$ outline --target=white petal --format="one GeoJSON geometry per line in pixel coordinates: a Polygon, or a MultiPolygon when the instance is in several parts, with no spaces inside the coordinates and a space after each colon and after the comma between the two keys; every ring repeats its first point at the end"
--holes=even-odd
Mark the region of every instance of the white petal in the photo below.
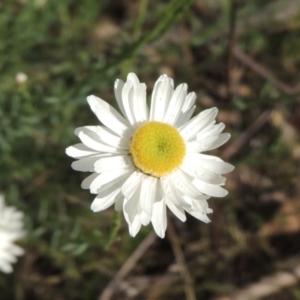
{"type": "Polygon", "coordinates": [[[139,217],[140,216],[136,215],[132,223],[130,224],[129,225],[129,232],[132,237],[135,237],[136,235],[139,231],[141,227],[141,223],[139,219],[139,217]]]}
{"type": "Polygon", "coordinates": [[[153,227],[155,231],[159,237],[164,238],[167,225],[166,205],[165,202],[164,197],[163,199],[157,200],[154,203],[153,207],[153,211],[151,220],[153,227]]]}
{"type": "Polygon", "coordinates": [[[168,197],[165,197],[166,204],[168,207],[172,212],[175,216],[183,222],[185,222],[186,221],[186,217],[184,209],[180,206],[175,205],[168,197]]]}
{"type": "MultiPolygon", "coordinates": [[[[128,213],[127,212],[124,208],[125,208],[125,205],[127,205],[128,199],[124,198],[122,210],[123,210],[124,217],[128,225],[131,225],[132,222],[129,221],[128,213]]],[[[138,217],[137,213],[135,216],[138,217]]],[[[123,193],[122,192],[123,197],[124,197],[123,193]]],[[[120,190],[122,191],[122,189],[120,190]]]]}
{"type": "Polygon", "coordinates": [[[188,174],[202,181],[207,183],[220,185],[224,185],[226,181],[226,179],[225,177],[204,168],[199,168],[195,170],[194,176],[191,173],[187,172],[188,174]]]}
{"type": "Polygon", "coordinates": [[[79,127],[74,130],[74,133],[77,137],[79,133],[83,131],[83,132],[88,133],[96,133],[97,129],[97,126],[81,126],[83,127],[79,127]]]}
{"type": "Polygon", "coordinates": [[[194,141],[190,141],[186,143],[187,151],[189,153],[194,153],[206,151],[214,149],[225,143],[230,137],[231,136],[226,133],[224,133],[220,135],[216,135],[208,136],[207,138],[197,141],[199,140],[194,141]]]}
{"type": "Polygon", "coordinates": [[[25,253],[24,249],[18,246],[19,245],[14,245],[14,243],[10,249],[11,254],[15,256],[20,256],[24,254],[25,253]]]}
{"type": "Polygon", "coordinates": [[[223,161],[219,158],[214,156],[201,154],[195,153],[191,154],[189,154],[194,160],[195,165],[198,165],[206,169],[216,173],[219,174],[225,174],[230,172],[234,170],[235,167],[232,165],[223,161]]]}
{"type": "Polygon", "coordinates": [[[137,77],[134,73],[129,73],[127,77],[127,81],[124,85],[122,92],[122,100],[125,113],[128,120],[133,127],[133,128],[137,128],[141,124],[147,120],[148,120],[148,108],[146,102],[146,86],[144,83],[140,83],[137,77]]]}
{"type": "Polygon", "coordinates": [[[152,212],[153,204],[155,199],[157,182],[157,178],[151,177],[153,176],[143,175],[141,185],[140,204],[141,208],[144,212],[150,216],[151,216],[152,212]]]}
{"type": "Polygon", "coordinates": [[[167,75],[163,75],[156,81],[152,94],[151,102],[150,115],[150,121],[163,121],[163,119],[167,110],[170,100],[171,97],[173,93],[173,81],[167,75]]]}
{"type": "Polygon", "coordinates": [[[149,113],[146,101],[147,101],[146,96],[146,85],[144,84],[139,84],[133,87],[133,98],[132,102],[133,102],[132,110],[134,118],[135,123],[135,127],[137,127],[149,119],[149,113]]]}
{"type": "Polygon", "coordinates": [[[100,194],[96,197],[92,203],[91,208],[94,212],[96,212],[104,210],[111,206],[113,204],[114,204],[116,196],[120,193],[121,188],[120,188],[116,190],[115,190],[111,193],[108,195],[104,197],[100,197],[100,194]]]}
{"type": "Polygon", "coordinates": [[[81,184],[81,188],[84,189],[89,189],[90,187],[90,186],[95,179],[96,178],[100,175],[96,173],[94,173],[92,174],[86,178],[85,178],[81,184]]]}
{"type": "Polygon", "coordinates": [[[95,161],[96,163],[99,159],[108,157],[111,154],[103,154],[95,156],[82,158],[78,160],[73,162],[71,166],[74,170],[78,171],[87,172],[93,172],[95,171],[94,167],[95,161]]]}
{"type": "Polygon", "coordinates": [[[202,199],[204,198],[202,194],[199,191],[192,183],[191,181],[186,174],[179,169],[172,173],[171,177],[174,184],[179,191],[183,194],[195,199],[202,199]]]}
{"type": "Polygon", "coordinates": [[[178,191],[176,186],[173,182],[170,176],[168,177],[161,177],[160,180],[164,194],[168,197],[168,199],[174,203],[174,205],[181,206],[183,205],[183,199],[181,195],[178,191]]]}
{"type": "MultiPolygon", "coordinates": [[[[103,184],[99,187],[98,188],[98,193],[102,195],[109,193],[114,190],[120,188],[131,174],[134,171],[131,171],[126,173],[121,176],[117,177],[113,180],[104,184],[103,184]]],[[[103,174],[107,174],[109,173],[105,173],[103,174]]],[[[102,173],[101,175],[103,175],[102,173]]],[[[92,190],[91,191],[92,193],[92,190]]]]}
{"type": "Polygon", "coordinates": [[[124,117],[126,115],[125,112],[122,100],[122,90],[124,86],[124,82],[122,80],[118,79],[115,82],[114,87],[115,97],[117,101],[119,107],[124,117]]]}
{"type": "Polygon", "coordinates": [[[147,226],[151,221],[151,216],[144,212],[144,211],[140,211],[142,212],[138,214],[139,216],[140,221],[143,226],[147,226]]]}
{"type": "Polygon", "coordinates": [[[122,184],[123,185],[127,178],[123,176],[116,178],[115,180],[107,183],[108,184],[103,185],[98,188],[98,196],[102,198],[103,197],[105,197],[109,195],[116,190],[122,189],[121,188],[122,184]]]}
{"type": "Polygon", "coordinates": [[[200,162],[197,156],[196,156],[192,154],[187,154],[184,160],[184,161],[180,167],[181,171],[182,170],[191,176],[208,183],[218,184],[222,184],[226,182],[226,178],[220,175],[219,176],[219,172],[216,173],[211,171],[210,169],[204,167],[200,162]]]}
{"type": "Polygon", "coordinates": [[[89,96],[88,98],[88,102],[91,103],[96,102],[95,97],[97,100],[98,105],[93,109],[95,109],[95,113],[98,118],[102,123],[113,131],[120,136],[129,139],[132,132],[130,123],[125,119],[111,106],[106,102],[94,96],[89,96]]]}
{"type": "Polygon", "coordinates": [[[135,171],[130,176],[126,181],[122,187],[122,192],[125,197],[125,198],[130,199],[141,182],[143,174],[141,172],[135,171]]]}
{"type": "Polygon", "coordinates": [[[4,197],[1,193],[0,196],[0,216],[2,211],[3,213],[5,205],[4,202],[4,197]]]}
{"type": "Polygon", "coordinates": [[[10,248],[12,247],[8,247],[8,249],[3,249],[7,251],[2,251],[1,254],[1,259],[6,261],[10,263],[13,263],[17,261],[17,258],[13,255],[12,254],[10,251],[11,250],[10,248]]]}
{"type": "Polygon", "coordinates": [[[195,110],[196,106],[193,106],[192,108],[185,112],[180,114],[176,123],[176,127],[178,128],[181,127],[181,126],[189,121],[195,110]]]}
{"type": "Polygon", "coordinates": [[[213,212],[212,209],[210,209],[206,200],[200,200],[202,201],[196,200],[191,199],[192,204],[192,208],[193,210],[201,213],[208,214],[213,212]]]}
{"type": "Polygon", "coordinates": [[[187,123],[180,127],[179,130],[183,138],[187,141],[188,141],[194,137],[200,131],[213,122],[218,112],[218,108],[212,108],[202,112],[193,118],[187,123]]]}
{"type": "Polygon", "coordinates": [[[207,151],[215,149],[223,145],[224,144],[230,139],[231,135],[228,133],[222,133],[217,140],[212,143],[211,144],[209,147],[202,151],[207,151]]]}
{"type": "MultiPolygon", "coordinates": [[[[93,95],[87,97],[88,105],[89,103],[90,107],[94,114],[96,114],[96,112],[98,105],[102,104],[103,100],[98,97],[97,97],[93,95]]],[[[106,102],[105,103],[108,105],[106,102]]]]}
{"type": "Polygon", "coordinates": [[[176,122],[176,127],[178,128],[182,125],[186,123],[191,117],[194,111],[196,106],[194,105],[196,97],[196,93],[192,92],[187,95],[186,99],[182,108],[182,110],[176,122]]]}
{"type": "Polygon", "coordinates": [[[219,136],[223,130],[224,130],[225,126],[223,123],[215,124],[213,123],[209,126],[208,126],[203,130],[199,133],[197,135],[196,140],[199,141],[203,140],[207,138],[215,135],[219,136]]]}
{"type": "Polygon", "coordinates": [[[129,177],[125,182],[122,187],[122,192],[125,197],[125,200],[123,206],[124,215],[126,220],[128,224],[131,224],[138,213],[139,200],[140,198],[142,174],[141,172],[135,171],[129,177]]]}
{"type": "Polygon", "coordinates": [[[122,193],[119,193],[116,198],[115,201],[115,210],[118,211],[122,211],[123,207],[124,197],[122,193]]]}
{"type": "Polygon", "coordinates": [[[138,212],[141,187],[140,180],[135,180],[135,186],[131,185],[130,187],[126,186],[125,187],[123,186],[126,184],[123,184],[122,191],[124,187],[124,191],[127,188],[126,193],[130,195],[124,202],[124,208],[123,206],[124,211],[127,215],[127,219],[128,224],[132,224],[132,223],[137,214],[138,216],[139,210],[138,212]],[[130,189],[131,186],[131,191],[130,189]]]}
{"type": "Polygon", "coordinates": [[[124,85],[122,92],[122,99],[125,112],[125,115],[127,119],[131,125],[134,125],[135,123],[133,112],[133,101],[132,103],[133,95],[133,85],[131,81],[127,81],[124,85]]]}
{"type": "Polygon", "coordinates": [[[206,214],[198,212],[191,210],[190,211],[186,211],[190,214],[201,221],[205,223],[207,223],[211,222],[209,218],[208,218],[206,214]]]}
{"type": "Polygon", "coordinates": [[[84,157],[97,154],[97,153],[98,152],[93,150],[81,143],[68,147],[66,150],[66,154],[71,157],[78,159],[84,157]]]}
{"type": "Polygon", "coordinates": [[[195,153],[193,154],[189,154],[195,157],[195,159],[203,159],[212,161],[223,162],[223,161],[220,157],[212,155],[210,155],[199,153],[195,153]]]}
{"type": "Polygon", "coordinates": [[[190,92],[187,96],[185,102],[183,106],[182,111],[185,112],[189,110],[194,106],[196,98],[197,97],[195,92],[190,92]]]}
{"type": "Polygon", "coordinates": [[[133,167],[129,167],[127,168],[114,170],[114,171],[102,173],[103,174],[99,174],[95,173],[98,175],[91,183],[89,187],[91,193],[100,193],[104,189],[117,183],[121,186],[124,182],[120,183],[120,181],[125,177],[130,176],[134,169],[133,167]]]}
{"type": "Polygon", "coordinates": [[[8,274],[12,272],[13,270],[11,264],[9,264],[9,263],[5,261],[1,261],[0,264],[0,270],[5,273],[8,274]]]}
{"type": "Polygon", "coordinates": [[[163,122],[173,125],[175,124],[179,116],[181,111],[184,104],[184,100],[185,100],[187,94],[187,90],[188,86],[184,83],[179,85],[174,92],[172,96],[163,120],[163,122]]]}
{"type": "Polygon", "coordinates": [[[221,187],[222,186],[206,183],[197,179],[196,179],[192,181],[194,182],[193,183],[199,191],[210,196],[219,197],[223,197],[227,195],[228,193],[226,190],[221,187]]]}
{"type": "Polygon", "coordinates": [[[94,166],[94,171],[98,173],[101,173],[108,172],[129,167],[132,167],[133,165],[132,159],[127,155],[121,155],[119,156],[115,156],[102,158],[97,161],[94,166]]]}
{"type": "Polygon", "coordinates": [[[139,84],[140,82],[136,74],[132,72],[130,72],[127,76],[127,81],[131,81],[134,86],[139,84]]]}
{"type": "Polygon", "coordinates": [[[107,128],[103,126],[97,126],[96,132],[102,142],[115,148],[120,149],[128,150],[129,148],[129,144],[130,144],[129,140],[125,139],[114,134],[107,128]]]}
{"type": "Polygon", "coordinates": [[[87,134],[83,132],[80,132],[78,136],[82,142],[84,144],[90,148],[92,149],[100,152],[111,153],[123,154],[127,152],[128,151],[124,150],[116,148],[106,145],[100,141],[99,137],[94,133],[91,133],[87,134]]]}

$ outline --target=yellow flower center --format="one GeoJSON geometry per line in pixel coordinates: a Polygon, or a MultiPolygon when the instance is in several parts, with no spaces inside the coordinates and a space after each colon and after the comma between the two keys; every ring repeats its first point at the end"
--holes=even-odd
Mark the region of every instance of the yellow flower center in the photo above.
{"type": "Polygon", "coordinates": [[[133,160],[137,168],[148,174],[159,177],[169,174],[176,169],[182,164],[186,151],[185,143],[178,130],[172,126],[164,123],[152,121],[145,124],[138,128],[132,137],[132,141],[130,147],[130,153],[132,154],[133,160]]]}

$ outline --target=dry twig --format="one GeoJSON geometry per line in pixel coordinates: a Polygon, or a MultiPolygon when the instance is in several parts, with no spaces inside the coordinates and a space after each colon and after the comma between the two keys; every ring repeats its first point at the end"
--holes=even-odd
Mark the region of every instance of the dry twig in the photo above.
{"type": "Polygon", "coordinates": [[[184,285],[186,297],[187,300],[196,300],[196,298],[193,286],[193,282],[187,266],[186,263],[180,244],[173,225],[172,218],[170,217],[169,216],[168,221],[167,233],[170,240],[175,258],[180,268],[180,272],[182,277],[184,281],[184,285]]]}
{"type": "MultiPolygon", "coordinates": [[[[251,69],[256,73],[266,80],[270,80],[278,90],[285,94],[290,95],[298,92],[298,88],[292,88],[284,83],[273,76],[271,72],[266,69],[265,67],[258,63],[249,56],[245,54],[239,49],[235,46],[234,53],[235,55],[240,61],[251,69]]],[[[253,124],[252,124],[240,135],[238,139],[224,150],[222,157],[226,160],[231,158],[242,149],[242,148],[258,130],[264,126],[268,122],[272,109],[270,109],[265,111],[257,118],[253,124]]]]}
{"type": "Polygon", "coordinates": [[[156,239],[156,234],[152,231],[147,237],[138,247],[125,263],[112,280],[104,290],[102,293],[98,298],[98,300],[107,300],[111,299],[112,296],[117,287],[125,276],[130,272],[139,260],[153,243],[156,239]]]}
{"type": "MultiPolygon", "coordinates": [[[[288,271],[282,271],[276,272],[271,275],[263,277],[255,283],[248,285],[244,288],[233,291],[230,296],[224,297],[224,296],[216,298],[215,300],[258,300],[270,296],[279,292],[283,289],[286,288],[297,285],[300,279],[300,262],[297,258],[293,263],[292,267],[288,268],[288,271]]],[[[290,262],[283,262],[282,265],[286,265],[290,262]]]]}
{"type": "Polygon", "coordinates": [[[266,69],[265,67],[258,63],[249,56],[242,52],[239,48],[235,47],[234,52],[236,58],[240,60],[240,61],[251,69],[263,78],[272,82],[277,89],[283,93],[289,95],[297,92],[292,88],[284,83],[273,76],[271,72],[266,69]]]}
{"type": "Polygon", "coordinates": [[[27,196],[32,193],[35,190],[41,186],[57,171],[57,167],[52,167],[54,168],[49,169],[43,173],[39,175],[34,179],[31,182],[31,183],[24,188],[21,193],[23,197],[27,196]]]}
{"type": "Polygon", "coordinates": [[[255,122],[250,125],[234,142],[223,151],[222,156],[225,160],[229,160],[231,158],[240,151],[243,147],[258,130],[266,124],[269,119],[272,110],[270,109],[271,110],[267,110],[260,115],[255,121],[255,122]]]}

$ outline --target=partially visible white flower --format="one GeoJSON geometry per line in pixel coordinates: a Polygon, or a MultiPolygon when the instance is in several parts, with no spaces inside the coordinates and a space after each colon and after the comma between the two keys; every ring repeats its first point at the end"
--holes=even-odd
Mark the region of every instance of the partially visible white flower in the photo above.
{"type": "Polygon", "coordinates": [[[23,73],[24,72],[19,72],[18,74],[17,72],[15,79],[18,84],[24,84],[28,79],[28,78],[27,74],[23,73]]]}
{"type": "Polygon", "coordinates": [[[15,241],[23,237],[25,234],[23,222],[23,212],[17,211],[15,207],[5,205],[4,197],[0,194],[0,271],[7,273],[11,273],[13,269],[12,268],[12,264],[16,262],[18,256],[22,255],[25,252],[22,248],[14,244],[15,241]]]}
{"type": "Polygon", "coordinates": [[[196,93],[187,91],[187,84],[180,84],[175,90],[173,79],[165,75],[160,76],[155,85],[152,95],[150,109],[147,105],[146,85],[140,82],[135,73],[129,73],[125,83],[118,79],[115,83],[115,96],[123,116],[106,102],[96,96],[89,96],[87,100],[92,110],[104,126],[88,126],[77,128],[75,131],[82,143],[67,148],[66,153],[77,160],[72,165],[73,169],[80,171],[93,173],[82,182],[82,187],[97,195],[92,204],[91,209],[96,212],[103,210],[114,204],[116,210],[123,210],[125,219],[129,225],[129,232],[133,237],[137,234],[142,225],[146,226],[151,222],[158,236],[164,237],[167,224],[166,208],[168,207],[182,222],[186,221],[186,212],[206,223],[210,221],[207,215],[213,211],[208,207],[207,201],[211,196],[218,197],[223,197],[227,195],[227,191],[222,187],[227,179],[221,175],[231,171],[235,168],[217,157],[201,153],[215,149],[227,142],[230,137],[230,133],[222,133],[225,127],[223,123],[216,124],[217,108],[207,109],[191,119],[195,106],[196,93]]]}

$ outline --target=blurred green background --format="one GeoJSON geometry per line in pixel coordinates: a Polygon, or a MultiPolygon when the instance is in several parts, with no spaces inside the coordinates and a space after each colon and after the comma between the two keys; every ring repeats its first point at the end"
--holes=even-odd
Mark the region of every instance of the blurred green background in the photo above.
{"type": "MultiPolygon", "coordinates": [[[[85,100],[92,93],[115,105],[113,86],[116,78],[125,79],[128,72],[134,71],[146,85],[149,97],[158,75],[165,73],[174,78],[176,84],[187,82],[190,90],[197,93],[197,112],[216,105],[220,110],[218,121],[226,123],[226,131],[232,134],[231,140],[216,153],[236,166],[236,170],[228,176],[227,187],[230,194],[224,199],[211,199],[210,204],[214,211],[211,224],[201,223],[191,217],[184,223],[174,220],[175,228],[192,278],[197,299],[250,299],[300,299],[300,176],[300,150],[299,139],[300,117],[300,2],[296,0],[177,0],[171,1],[157,0],[115,1],[101,0],[5,0],[0,2],[0,189],[8,203],[25,212],[28,237],[19,243],[27,251],[14,267],[15,271],[10,275],[0,274],[0,300],[51,299],[96,299],[137,247],[152,230],[151,226],[142,229],[136,238],[131,238],[122,215],[115,214],[112,208],[96,214],[89,209],[94,196],[80,188],[80,183],[88,175],[71,170],[71,159],[65,155],[65,148],[79,142],[72,132],[76,127],[99,124],[85,100]],[[257,294],[263,290],[263,278],[268,276],[270,291],[256,298],[249,291],[252,283],[257,294]],[[287,277],[276,278],[283,272],[287,277]]],[[[143,257],[115,289],[112,299],[185,299],[184,283],[177,268],[169,237],[163,240],[157,239],[143,257]]]]}

